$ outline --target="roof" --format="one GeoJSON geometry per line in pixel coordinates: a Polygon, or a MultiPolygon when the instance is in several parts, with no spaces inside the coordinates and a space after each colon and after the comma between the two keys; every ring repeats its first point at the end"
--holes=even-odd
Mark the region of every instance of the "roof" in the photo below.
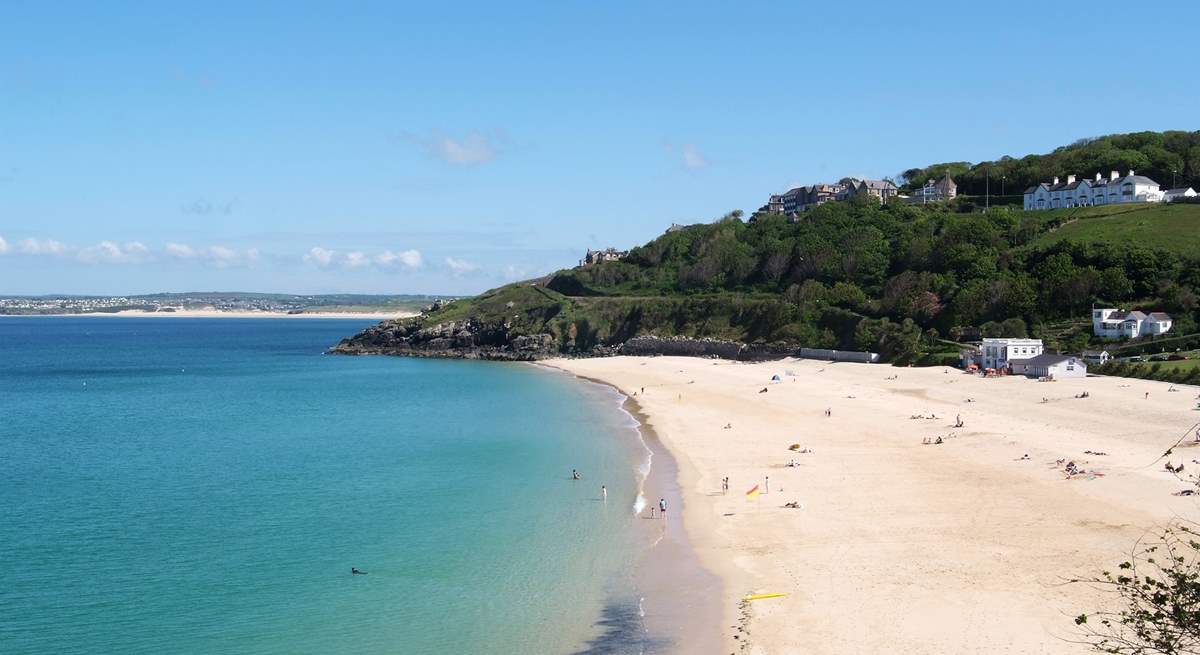
{"type": "Polygon", "coordinates": [[[1036,192],[1039,187],[1047,187],[1046,183],[1040,183],[1030,187],[1023,192],[1026,194],[1031,194],[1036,192]]]}
{"type": "Polygon", "coordinates": [[[1171,320],[1171,317],[1167,314],[1163,312],[1150,312],[1149,316],[1157,320],[1171,320]]]}
{"type": "Polygon", "coordinates": [[[1168,190],[1166,193],[1170,195],[1182,195],[1190,193],[1196,193],[1190,186],[1185,188],[1177,188],[1168,190]]]}
{"type": "Polygon", "coordinates": [[[875,180],[868,179],[862,180],[862,184],[868,188],[875,189],[880,189],[895,188],[894,184],[885,180],[875,180]]]}
{"type": "Polygon", "coordinates": [[[1052,354],[1046,353],[1028,359],[1010,360],[1013,363],[1018,363],[1028,366],[1048,366],[1071,360],[1078,359],[1072,355],[1052,354]]]}
{"type": "Polygon", "coordinates": [[[1082,353],[1084,357],[1100,357],[1104,355],[1109,354],[1107,350],[1100,351],[1085,351],[1082,353]]]}
{"type": "Polygon", "coordinates": [[[1128,175],[1109,182],[1110,185],[1127,183],[1142,184],[1158,187],[1159,185],[1157,182],[1145,176],[1139,175],[1128,175]]]}

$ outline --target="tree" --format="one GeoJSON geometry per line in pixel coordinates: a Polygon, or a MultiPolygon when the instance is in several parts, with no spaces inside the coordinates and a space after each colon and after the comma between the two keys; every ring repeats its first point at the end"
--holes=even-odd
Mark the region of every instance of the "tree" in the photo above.
{"type": "Polygon", "coordinates": [[[1083,641],[1099,652],[1126,655],[1183,655],[1200,653],[1200,536],[1193,525],[1176,522],[1138,541],[1127,560],[1118,565],[1116,573],[1105,571],[1096,579],[1071,581],[1089,583],[1116,594],[1118,608],[1078,616],[1074,621],[1082,630],[1083,641]]]}

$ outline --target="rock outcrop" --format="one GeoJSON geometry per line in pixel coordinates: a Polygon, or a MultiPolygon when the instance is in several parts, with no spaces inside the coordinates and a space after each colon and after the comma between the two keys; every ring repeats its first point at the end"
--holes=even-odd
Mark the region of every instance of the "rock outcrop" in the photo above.
{"type": "Polygon", "coordinates": [[[618,346],[617,353],[622,355],[653,356],[657,355],[672,356],[706,357],[744,361],[764,361],[798,355],[798,347],[776,344],[750,344],[734,341],[680,337],[637,336],[618,346]]]}
{"type": "Polygon", "coordinates": [[[522,335],[509,335],[504,327],[488,326],[473,321],[449,322],[426,327],[419,321],[407,322],[400,320],[380,323],[340,342],[329,352],[339,354],[366,355],[370,354],[444,358],[521,361],[529,361],[556,356],[560,353],[551,334],[522,335]]]}

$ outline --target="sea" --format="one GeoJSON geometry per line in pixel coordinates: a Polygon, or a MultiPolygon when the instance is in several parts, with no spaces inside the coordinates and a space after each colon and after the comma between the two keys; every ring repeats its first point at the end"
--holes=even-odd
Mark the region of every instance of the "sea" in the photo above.
{"type": "Polygon", "coordinates": [[[87,317],[0,317],[0,653],[548,653],[655,653],[671,649],[646,629],[635,567],[648,546],[635,514],[652,456],[617,391],[527,364],[326,355],[325,350],[370,320],[87,317]]]}

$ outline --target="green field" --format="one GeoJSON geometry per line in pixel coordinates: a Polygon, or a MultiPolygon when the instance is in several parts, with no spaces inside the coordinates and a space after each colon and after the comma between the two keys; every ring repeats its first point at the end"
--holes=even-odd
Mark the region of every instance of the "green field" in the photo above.
{"type": "Polygon", "coordinates": [[[1163,248],[1180,254],[1193,256],[1200,251],[1200,204],[1140,204],[1136,205],[1118,205],[1052,210],[1036,213],[1038,220],[1048,222],[1062,220],[1065,224],[1040,236],[1032,245],[1043,247],[1062,241],[1071,241],[1083,243],[1129,243],[1152,248],[1163,248]]]}

